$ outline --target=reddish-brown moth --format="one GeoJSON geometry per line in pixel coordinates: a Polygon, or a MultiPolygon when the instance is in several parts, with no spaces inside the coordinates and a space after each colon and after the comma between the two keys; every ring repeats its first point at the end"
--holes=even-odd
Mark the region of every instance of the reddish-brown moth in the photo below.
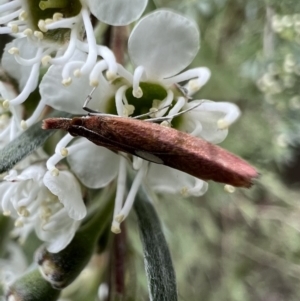
{"type": "Polygon", "coordinates": [[[122,151],[140,157],[148,161],[168,166],[184,172],[203,180],[211,180],[232,185],[238,187],[250,187],[252,184],[252,180],[258,176],[257,171],[249,164],[240,158],[218,146],[212,144],[204,140],[176,130],[153,123],[135,119],[129,118],[100,115],[96,116],[76,117],[72,119],[62,118],[52,118],[44,120],[43,125],[43,129],[62,129],[68,131],[71,135],[84,137],[96,144],[107,148],[115,152],[122,151]]]}

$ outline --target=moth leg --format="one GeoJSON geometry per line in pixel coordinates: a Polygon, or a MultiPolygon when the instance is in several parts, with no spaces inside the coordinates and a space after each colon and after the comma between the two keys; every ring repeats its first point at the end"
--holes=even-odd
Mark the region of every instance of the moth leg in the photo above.
{"type": "Polygon", "coordinates": [[[148,115],[154,114],[166,108],[171,106],[173,104],[168,104],[170,105],[163,106],[162,108],[158,109],[154,112],[148,112],[144,114],[138,115],[131,118],[135,119],[139,119],[143,117],[150,116],[148,115]]]}

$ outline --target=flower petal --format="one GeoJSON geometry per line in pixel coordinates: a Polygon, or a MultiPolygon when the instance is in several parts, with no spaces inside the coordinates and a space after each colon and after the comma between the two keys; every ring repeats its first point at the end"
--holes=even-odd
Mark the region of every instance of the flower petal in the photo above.
{"type": "MultiPolygon", "coordinates": [[[[20,56],[25,59],[31,59],[35,57],[37,49],[33,43],[28,42],[27,36],[24,38],[19,38],[14,40],[10,43],[6,44],[3,56],[1,62],[2,67],[9,73],[11,77],[15,79],[19,84],[19,88],[21,91],[24,87],[27,81],[32,68],[32,66],[28,66],[20,65],[15,59],[14,55],[9,54],[7,51],[13,47],[15,47],[19,49],[20,56]]],[[[36,78],[36,86],[37,84],[38,78],[36,78]]]]}
{"type": "Polygon", "coordinates": [[[123,25],[127,25],[136,20],[141,16],[147,4],[148,0],[110,0],[88,0],[87,2],[92,13],[98,20],[111,25],[118,26],[123,25]]]}
{"type": "Polygon", "coordinates": [[[131,33],[128,44],[128,49],[131,60],[137,66],[144,66],[148,77],[153,78],[165,78],[176,74],[182,70],[190,64],[199,50],[199,32],[196,24],[190,20],[180,15],[168,10],[159,10],[148,15],[139,21],[131,33]]]}
{"type": "Polygon", "coordinates": [[[81,190],[79,184],[73,174],[68,171],[60,171],[58,176],[52,176],[49,170],[45,175],[43,181],[46,187],[55,195],[56,195],[67,211],[69,216],[73,219],[80,220],[85,217],[86,213],[86,208],[82,199],[81,190]]]}
{"type": "Polygon", "coordinates": [[[119,156],[114,153],[106,148],[95,145],[91,142],[85,139],[78,138],[72,145],[69,149],[69,155],[67,158],[72,170],[84,185],[90,188],[100,188],[105,186],[113,180],[117,176],[119,165],[119,156]]]}
{"type": "Polygon", "coordinates": [[[201,125],[201,131],[195,135],[215,144],[222,142],[226,137],[228,133],[228,129],[220,129],[217,122],[223,119],[227,121],[229,125],[235,121],[239,117],[240,113],[239,109],[236,105],[232,103],[220,102],[215,102],[207,100],[195,100],[185,105],[183,109],[187,109],[192,107],[199,103],[203,102],[200,106],[182,115],[182,122],[179,126],[178,129],[189,133],[193,132],[197,123],[201,125]]]}
{"type": "Polygon", "coordinates": [[[155,164],[150,164],[149,170],[147,176],[147,183],[154,191],[163,193],[167,193],[176,194],[180,193],[187,196],[190,195],[199,196],[204,194],[207,190],[208,184],[205,182],[180,171],[171,168],[163,165],[155,164]]]}

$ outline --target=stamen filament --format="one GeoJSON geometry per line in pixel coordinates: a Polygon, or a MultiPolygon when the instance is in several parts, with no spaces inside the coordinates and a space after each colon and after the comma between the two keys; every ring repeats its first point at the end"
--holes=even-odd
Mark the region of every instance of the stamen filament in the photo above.
{"type": "Polygon", "coordinates": [[[158,108],[158,110],[156,114],[157,117],[160,117],[165,115],[168,109],[168,108],[171,104],[173,100],[173,96],[174,96],[173,92],[169,89],[168,91],[167,89],[167,94],[166,98],[162,101],[161,102],[158,108]],[[160,109],[164,107],[166,108],[164,109],[160,109]]]}
{"type": "Polygon", "coordinates": [[[57,144],[55,149],[55,153],[58,153],[56,154],[61,155],[61,149],[65,148],[74,138],[73,135],[72,137],[69,133],[65,135],[57,144]]]}
{"type": "Polygon", "coordinates": [[[81,68],[81,70],[80,70],[82,74],[88,74],[92,69],[96,62],[97,58],[97,45],[93,30],[93,26],[92,26],[88,11],[84,8],[83,8],[81,12],[82,18],[83,18],[84,26],[86,31],[88,46],[89,48],[87,60],[81,68]]]}
{"type": "Polygon", "coordinates": [[[19,7],[21,7],[21,3],[19,1],[15,0],[16,1],[11,1],[7,3],[3,4],[0,5],[0,13],[7,12],[5,11],[13,10],[19,7]]]}
{"type": "Polygon", "coordinates": [[[14,106],[22,103],[27,99],[29,95],[35,88],[37,83],[39,72],[40,63],[35,63],[32,68],[28,79],[24,88],[20,94],[15,98],[10,101],[10,104],[14,106]]]}
{"type": "Polygon", "coordinates": [[[63,56],[51,59],[50,62],[51,64],[56,65],[65,65],[69,60],[73,54],[76,48],[77,31],[74,29],[72,29],[71,32],[69,44],[66,50],[63,55],[63,56]]]}
{"type": "Polygon", "coordinates": [[[133,182],[124,205],[122,209],[119,213],[115,218],[116,221],[120,222],[124,220],[128,215],[131,209],[135,199],[135,197],[143,179],[148,168],[148,162],[144,161],[142,166],[138,172],[133,182]]]}
{"type": "Polygon", "coordinates": [[[117,112],[119,116],[123,116],[124,107],[123,100],[123,94],[124,96],[126,89],[127,91],[128,86],[124,85],[125,86],[121,86],[117,91],[115,95],[115,100],[117,112]]]}
{"type": "Polygon", "coordinates": [[[20,9],[18,10],[13,12],[7,15],[0,17],[0,24],[5,24],[13,20],[19,16],[19,15],[22,11],[22,9],[20,9]]]}
{"type": "Polygon", "coordinates": [[[75,24],[77,24],[80,20],[80,16],[78,15],[70,18],[65,18],[55,21],[51,23],[45,24],[45,26],[47,30],[51,30],[59,28],[73,28],[75,24]]]}
{"type": "Polygon", "coordinates": [[[101,82],[107,82],[102,73],[103,71],[107,69],[108,66],[106,61],[104,60],[100,60],[102,61],[97,62],[95,66],[92,70],[89,77],[90,81],[90,85],[94,87],[98,86],[99,82],[99,78],[101,77],[101,82]]]}
{"type": "Polygon", "coordinates": [[[120,158],[119,166],[119,170],[117,184],[117,188],[115,201],[114,214],[113,216],[115,217],[121,210],[122,209],[123,201],[125,193],[126,185],[126,160],[122,155],[120,158]]]}
{"type": "Polygon", "coordinates": [[[39,7],[41,10],[45,10],[49,8],[65,8],[67,6],[68,2],[67,0],[48,0],[46,1],[40,1],[39,3],[39,7]]]}
{"type": "Polygon", "coordinates": [[[44,101],[41,100],[33,113],[30,118],[28,118],[25,122],[26,127],[25,129],[29,127],[35,123],[36,123],[36,122],[40,116],[42,112],[46,105],[45,105],[44,101]]]}

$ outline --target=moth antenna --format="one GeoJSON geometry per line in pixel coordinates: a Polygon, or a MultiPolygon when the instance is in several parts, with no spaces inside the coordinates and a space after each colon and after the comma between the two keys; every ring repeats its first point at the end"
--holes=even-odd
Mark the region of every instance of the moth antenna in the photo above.
{"type": "Polygon", "coordinates": [[[158,111],[152,112],[148,112],[144,114],[138,115],[131,118],[135,119],[138,119],[142,117],[149,116],[147,115],[153,114],[162,110],[171,106],[173,104],[168,104],[170,105],[167,105],[159,109],[156,110],[158,111]]]}
{"type": "Polygon", "coordinates": [[[92,95],[97,87],[93,87],[93,88],[86,98],[85,100],[82,108],[89,113],[101,113],[97,111],[89,108],[88,106],[87,108],[88,103],[91,101],[92,97],[92,95]]]}
{"type": "Polygon", "coordinates": [[[203,101],[199,103],[190,108],[187,109],[179,112],[175,114],[169,116],[154,118],[146,119],[145,121],[155,122],[158,121],[163,121],[167,120],[167,121],[173,118],[181,115],[187,112],[191,111],[196,108],[200,106],[203,102],[203,101]]]}

